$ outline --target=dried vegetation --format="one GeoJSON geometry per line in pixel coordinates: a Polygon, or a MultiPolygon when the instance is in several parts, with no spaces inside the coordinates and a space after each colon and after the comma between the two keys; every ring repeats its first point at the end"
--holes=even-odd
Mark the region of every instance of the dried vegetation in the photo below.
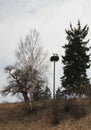
{"type": "Polygon", "coordinates": [[[33,110],[34,111],[30,112],[26,110],[26,107],[24,107],[24,103],[8,103],[0,104],[0,130],[38,130],[76,130],[91,130],[91,105],[87,99],[80,99],[62,100],[56,100],[56,98],[53,102],[53,100],[49,101],[45,101],[37,102],[33,104],[33,110]]]}

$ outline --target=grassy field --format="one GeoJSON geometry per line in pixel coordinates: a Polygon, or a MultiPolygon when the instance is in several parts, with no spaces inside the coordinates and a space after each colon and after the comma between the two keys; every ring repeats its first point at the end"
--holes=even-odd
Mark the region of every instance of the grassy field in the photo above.
{"type": "Polygon", "coordinates": [[[8,103],[0,104],[0,130],[91,130],[91,105],[88,100],[84,99],[73,99],[64,101],[66,100],[45,101],[37,102],[33,104],[33,111],[31,112],[27,111],[25,107],[24,103],[8,103]]]}

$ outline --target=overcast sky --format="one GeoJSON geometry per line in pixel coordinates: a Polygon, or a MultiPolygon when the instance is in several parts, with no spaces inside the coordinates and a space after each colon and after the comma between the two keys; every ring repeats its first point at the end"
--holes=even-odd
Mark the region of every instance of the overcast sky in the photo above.
{"type": "MultiPolygon", "coordinates": [[[[88,37],[89,39],[91,36],[91,0],[0,0],[0,88],[1,88],[5,85],[6,81],[5,74],[3,69],[6,65],[13,64],[15,60],[15,49],[17,49],[20,38],[24,38],[26,35],[30,30],[35,28],[39,32],[41,37],[41,41],[45,49],[49,51],[49,58],[53,52],[55,52],[59,54],[60,57],[63,53],[62,45],[64,45],[64,43],[67,43],[66,38],[65,29],[70,27],[69,26],[70,22],[75,26],[77,25],[77,22],[79,18],[82,25],[83,26],[88,23],[89,29],[90,27],[88,37]]],[[[56,64],[56,71],[57,69],[56,76],[56,87],[60,86],[60,78],[62,75],[62,70],[61,57],[59,63],[56,64]]],[[[52,73],[50,73],[50,79],[52,80],[52,73]]],[[[0,101],[4,101],[6,99],[0,98],[1,99],[0,101]]],[[[12,98],[12,101],[14,101],[14,98],[12,98]]],[[[90,73],[91,69],[90,71],[89,69],[89,75],[90,73]]],[[[52,86],[52,82],[50,83],[52,86]]],[[[52,63],[51,66],[52,68],[52,63]]],[[[9,101],[9,96],[8,99],[9,101]]]]}

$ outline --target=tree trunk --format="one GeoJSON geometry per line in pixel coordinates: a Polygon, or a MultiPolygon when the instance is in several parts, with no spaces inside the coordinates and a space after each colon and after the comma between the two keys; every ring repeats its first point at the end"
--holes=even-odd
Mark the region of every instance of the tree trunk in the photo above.
{"type": "Polygon", "coordinates": [[[29,101],[29,96],[28,98],[27,92],[23,92],[24,101],[27,102],[29,101]]]}
{"type": "Polygon", "coordinates": [[[24,101],[25,103],[25,107],[30,111],[32,111],[32,105],[30,105],[29,96],[28,98],[27,92],[23,92],[24,101]]]}

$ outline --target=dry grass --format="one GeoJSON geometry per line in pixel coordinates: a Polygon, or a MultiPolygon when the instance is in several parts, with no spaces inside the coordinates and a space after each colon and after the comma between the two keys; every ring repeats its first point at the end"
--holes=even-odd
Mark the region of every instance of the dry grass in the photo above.
{"type": "Polygon", "coordinates": [[[35,103],[33,105],[34,107],[33,112],[28,112],[25,108],[23,103],[10,103],[0,104],[0,130],[91,130],[91,106],[86,99],[73,99],[75,100],[65,101],[64,100],[58,101],[47,101],[35,103]],[[52,118],[58,118],[55,116],[58,116],[59,122],[59,124],[54,126],[51,122],[52,122],[52,118]],[[52,110],[56,108],[58,107],[58,109],[54,110],[52,110]],[[54,105],[55,103],[56,105],[54,105]],[[57,107],[55,106],[57,105],[57,107]],[[54,113],[54,117],[53,115],[54,113]],[[58,113],[55,113],[56,112],[58,113]],[[81,116],[78,116],[79,115],[81,116]]]}

